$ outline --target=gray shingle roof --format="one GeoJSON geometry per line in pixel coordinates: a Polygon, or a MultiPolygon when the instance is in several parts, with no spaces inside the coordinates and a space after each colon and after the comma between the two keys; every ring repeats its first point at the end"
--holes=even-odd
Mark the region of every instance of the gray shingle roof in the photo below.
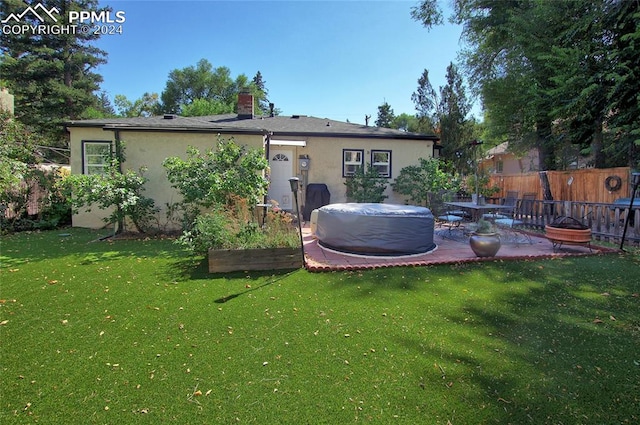
{"type": "Polygon", "coordinates": [[[437,136],[405,132],[400,130],[350,123],[302,115],[266,117],[255,117],[251,119],[238,119],[236,114],[193,117],[183,117],[174,115],[128,118],[114,118],[72,121],[65,123],[69,127],[101,127],[107,129],[134,129],[146,131],[180,131],[232,132],[256,134],[264,134],[269,132],[276,136],[316,136],[385,138],[419,140],[438,140],[437,136]]]}

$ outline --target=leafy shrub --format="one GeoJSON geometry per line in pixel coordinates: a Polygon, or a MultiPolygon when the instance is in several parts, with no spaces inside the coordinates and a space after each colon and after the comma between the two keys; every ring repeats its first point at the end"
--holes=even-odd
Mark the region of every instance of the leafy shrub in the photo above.
{"type": "Polygon", "coordinates": [[[38,134],[31,131],[5,111],[0,111],[0,227],[3,232],[40,229],[50,229],[70,222],[70,206],[67,200],[57,188],[57,184],[61,177],[60,170],[50,171],[39,165],[40,159],[36,154],[38,150],[37,146],[44,144],[43,140],[38,134]],[[37,201],[37,213],[30,212],[28,207],[37,201]]]}
{"type": "Polygon", "coordinates": [[[449,191],[456,192],[459,188],[459,181],[456,176],[446,172],[443,168],[444,164],[439,160],[434,158],[429,159],[419,158],[419,165],[408,166],[403,168],[396,179],[391,185],[394,191],[398,193],[409,197],[411,201],[419,205],[432,205],[432,194],[444,191],[449,191]]]}
{"type": "Polygon", "coordinates": [[[170,182],[182,195],[182,205],[185,215],[185,229],[189,228],[190,220],[195,218],[201,210],[217,205],[232,205],[238,197],[248,200],[251,205],[255,205],[266,193],[268,186],[268,182],[263,173],[268,168],[268,162],[261,150],[247,148],[236,144],[233,139],[226,140],[219,137],[215,148],[202,153],[198,149],[190,147],[187,152],[188,158],[170,157],[163,162],[170,182]]]}
{"type": "Polygon", "coordinates": [[[0,212],[0,223],[3,232],[9,232],[33,230],[47,230],[70,224],[71,220],[71,206],[68,198],[60,188],[60,183],[64,177],[64,169],[60,168],[52,170],[48,170],[37,165],[33,165],[26,168],[21,175],[23,179],[21,183],[6,190],[0,195],[0,203],[3,207],[0,212]],[[28,207],[35,202],[37,212],[31,214],[28,207]],[[4,214],[6,209],[10,211],[9,215],[4,214]]]}
{"type": "Polygon", "coordinates": [[[358,167],[352,176],[348,177],[345,181],[347,198],[352,202],[363,203],[382,203],[388,196],[383,194],[387,186],[387,179],[380,177],[378,170],[368,162],[366,167],[358,167]]]}
{"type": "MultiPolygon", "coordinates": [[[[500,187],[496,185],[490,186],[490,175],[483,169],[478,171],[477,178],[478,194],[485,197],[485,198],[489,198],[500,192],[500,187]]],[[[476,176],[477,175],[473,174],[468,176],[465,182],[465,186],[464,190],[469,194],[476,194],[476,176]]]]}
{"type": "Polygon", "coordinates": [[[196,254],[204,254],[210,249],[242,249],[288,247],[299,247],[299,235],[290,214],[282,212],[268,212],[264,227],[260,227],[254,217],[249,213],[248,200],[236,198],[232,205],[216,205],[208,212],[197,217],[192,228],[184,231],[182,235],[177,242],[190,249],[196,254]]]}
{"type": "Polygon", "coordinates": [[[44,190],[47,195],[39,200],[39,220],[37,224],[37,228],[42,230],[47,229],[53,229],[62,226],[71,224],[72,209],[70,199],[64,192],[62,185],[63,181],[69,174],[69,170],[64,168],[59,168],[53,171],[42,173],[38,183],[44,190]]]}
{"type": "Polygon", "coordinates": [[[64,179],[63,185],[70,195],[72,206],[77,209],[85,207],[89,212],[94,205],[101,209],[112,209],[111,214],[103,220],[107,223],[116,225],[118,234],[123,231],[127,218],[131,221],[138,232],[145,233],[152,229],[155,217],[158,210],[155,206],[153,199],[146,197],[142,194],[145,184],[148,180],[144,175],[146,168],[142,167],[138,172],[131,170],[120,171],[120,163],[122,159],[114,156],[105,174],[77,175],[71,175],[64,179]]]}

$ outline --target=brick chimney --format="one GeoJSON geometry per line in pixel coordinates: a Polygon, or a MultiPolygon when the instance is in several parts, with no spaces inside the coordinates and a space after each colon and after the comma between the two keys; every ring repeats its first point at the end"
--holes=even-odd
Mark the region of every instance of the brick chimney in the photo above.
{"type": "Polygon", "coordinates": [[[238,95],[237,118],[240,119],[253,119],[254,115],[254,100],[253,95],[249,92],[240,92],[238,95]]]}

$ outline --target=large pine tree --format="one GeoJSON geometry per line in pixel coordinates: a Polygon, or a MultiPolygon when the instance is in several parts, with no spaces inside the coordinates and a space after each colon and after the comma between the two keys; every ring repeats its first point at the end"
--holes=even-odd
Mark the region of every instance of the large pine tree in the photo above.
{"type": "Polygon", "coordinates": [[[467,97],[465,87],[462,78],[455,64],[451,63],[447,68],[446,79],[447,83],[444,87],[440,87],[440,103],[438,120],[443,148],[442,156],[451,162],[458,171],[469,172],[471,159],[475,159],[475,152],[468,147],[472,139],[473,127],[473,121],[468,117],[471,110],[471,103],[467,97]]]}
{"type": "Polygon", "coordinates": [[[392,128],[392,124],[395,117],[394,111],[389,104],[385,101],[382,105],[378,106],[378,116],[375,122],[376,126],[381,127],[392,128]]]}
{"type": "MultiPolygon", "coordinates": [[[[453,0],[453,22],[463,26],[463,40],[467,43],[462,55],[468,77],[482,99],[491,132],[501,139],[508,138],[512,148],[538,147],[541,169],[563,168],[568,163],[562,152],[579,147],[592,154],[596,168],[623,165],[637,166],[640,147],[638,80],[640,3],[636,0],[547,1],[529,0],[508,1],[498,0],[453,0]]],[[[442,10],[436,0],[422,0],[412,11],[412,16],[427,28],[443,23],[442,10]]]]}
{"type": "MultiPolygon", "coordinates": [[[[55,31],[36,33],[25,31],[17,34],[3,34],[0,38],[0,74],[3,82],[15,96],[15,115],[18,120],[44,136],[53,147],[66,147],[67,143],[62,123],[67,120],[80,118],[89,107],[98,107],[98,91],[102,77],[94,71],[97,66],[106,62],[107,53],[91,45],[100,35],[75,31],[55,31]]],[[[0,16],[7,17],[12,13],[20,14],[29,6],[35,7],[39,4],[48,10],[57,9],[56,21],[48,18],[43,24],[34,13],[28,13],[21,17],[20,24],[40,25],[65,27],[69,25],[68,16],[70,11],[100,11],[97,0],[47,0],[33,1],[3,0],[0,4],[0,16]]]]}

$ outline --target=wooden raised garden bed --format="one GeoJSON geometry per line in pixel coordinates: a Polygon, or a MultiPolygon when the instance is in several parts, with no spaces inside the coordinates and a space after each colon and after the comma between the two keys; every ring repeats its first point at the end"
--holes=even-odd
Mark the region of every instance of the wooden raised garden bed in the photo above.
{"type": "Polygon", "coordinates": [[[260,270],[293,269],[303,267],[300,248],[268,248],[266,249],[228,250],[216,250],[210,249],[208,255],[209,272],[213,273],[237,271],[260,270]]]}

